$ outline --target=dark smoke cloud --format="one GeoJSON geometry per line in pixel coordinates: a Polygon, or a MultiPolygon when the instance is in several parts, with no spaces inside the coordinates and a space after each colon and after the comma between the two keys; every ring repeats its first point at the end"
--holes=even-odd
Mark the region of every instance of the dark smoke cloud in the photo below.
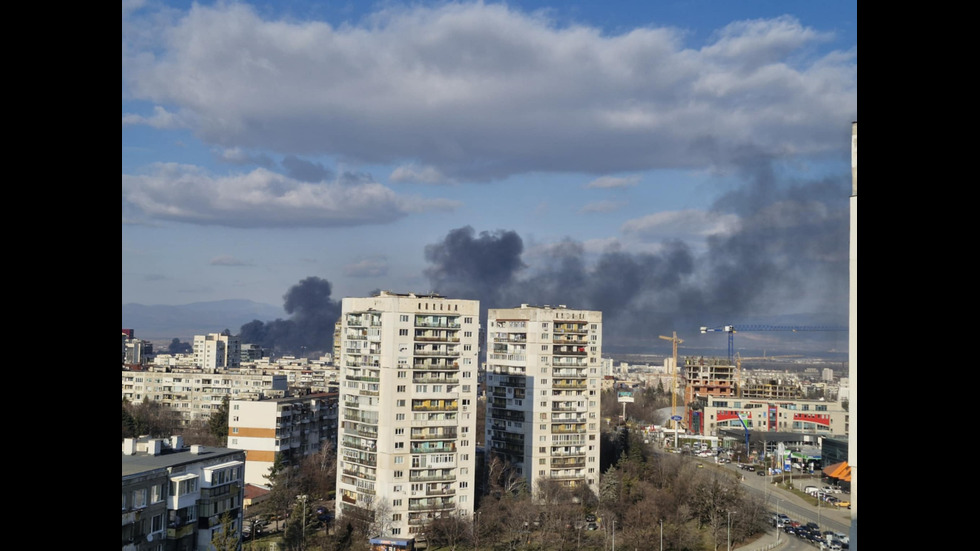
{"type": "Polygon", "coordinates": [[[286,320],[280,319],[268,322],[256,320],[242,326],[240,336],[243,343],[254,343],[275,354],[306,354],[327,352],[332,351],[334,326],[341,314],[341,304],[331,299],[332,288],[329,281],[316,277],[308,277],[292,287],[284,296],[284,309],[292,317],[286,320]]]}
{"type": "MultiPolygon", "coordinates": [[[[426,259],[433,265],[426,271],[434,291],[449,297],[479,299],[483,313],[489,308],[516,307],[522,303],[559,305],[603,311],[605,345],[610,350],[634,351],[670,346],[657,338],[675,331],[692,345],[698,335],[704,343],[724,351],[726,344],[721,334],[704,340],[698,327],[745,323],[805,325],[847,325],[848,203],[849,179],[796,182],[778,182],[767,159],[749,158],[742,163],[745,185],[720,197],[713,209],[720,214],[737,213],[741,223],[732,233],[709,237],[706,252],[697,255],[689,244],[677,240],[664,242],[658,254],[609,251],[590,259],[581,244],[567,239],[532,267],[522,262],[523,240],[513,231],[482,232],[477,239],[471,227],[452,229],[443,241],[426,246],[426,259]]],[[[838,341],[847,333],[833,334],[838,341]]]]}

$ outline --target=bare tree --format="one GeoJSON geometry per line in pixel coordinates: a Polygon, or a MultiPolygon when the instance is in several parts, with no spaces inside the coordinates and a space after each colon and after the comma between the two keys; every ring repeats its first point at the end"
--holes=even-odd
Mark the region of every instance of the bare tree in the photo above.
{"type": "Polygon", "coordinates": [[[471,537],[471,525],[469,521],[457,515],[453,514],[451,515],[443,515],[433,520],[428,526],[426,531],[429,542],[436,545],[447,547],[452,551],[456,551],[458,546],[469,541],[471,537]]]}

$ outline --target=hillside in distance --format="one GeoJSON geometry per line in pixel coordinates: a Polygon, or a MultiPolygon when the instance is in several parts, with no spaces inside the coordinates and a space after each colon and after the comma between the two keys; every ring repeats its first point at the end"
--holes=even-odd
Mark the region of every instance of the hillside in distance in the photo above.
{"type": "Polygon", "coordinates": [[[243,325],[257,319],[264,322],[287,317],[285,311],[280,307],[242,299],[225,300],[193,303],[184,305],[146,305],[135,303],[122,304],[122,328],[133,329],[137,338],[153,341],[169,341],[176,337],[185,342],[193,341],[193,335],[222,332],[226,329],[237,335],[243,325]]]}

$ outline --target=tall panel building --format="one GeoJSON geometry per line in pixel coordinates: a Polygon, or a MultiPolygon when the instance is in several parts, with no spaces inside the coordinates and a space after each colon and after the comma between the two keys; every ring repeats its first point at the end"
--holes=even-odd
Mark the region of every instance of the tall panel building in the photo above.
{"type": "Polygon", "coordinates": [[[336,513],[338,517],[368,511],[386,518],[374,519],[381,536],[411,537],[425,531],[425,525],[436,517],[453,514],[472,516],[475,498],[476,412],[479,318],[479,301],[450,299],[437,295],[396,294],[384,291],[371,298],[343,298],[340,337],[340,418],[336,513]]]}
{"type": "Polygon", "coordinates": [[[525,479],[532,491],[536,491],[540,480],[553,480],[569,488],[578,488],[585,484],[596,493],[599,479],[599,415],[602,332],[602,312],[572,309],[565,307],[537,307],[524,304],[519,308],[489,309],[487,327],[487,393],[486,440],[488,453],[509,462],[525,479]]]}

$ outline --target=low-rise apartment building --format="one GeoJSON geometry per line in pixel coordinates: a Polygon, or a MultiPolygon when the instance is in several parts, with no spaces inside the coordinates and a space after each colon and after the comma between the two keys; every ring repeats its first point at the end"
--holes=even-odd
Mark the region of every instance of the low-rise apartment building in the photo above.
{"type": "Polygon", "coordinates": [[[184,424],[196,420],[207,419],[219,407],[226,396],[232,399],[244,396],[284,396],[288,390],[287,379],[284,374],[268,374],[260,371],[218,370],[211,372],[200,369],[178,369],[151,368],[144,370],[122,370],[122,398],[134,403],[150,400],[162,403],[177,412],[184,424]]]}
{"type": "Polygon", "coordinates": [[[241,527],[244,485],[243,481],[245,453],[239,450],[198,446],[185,447],[180,435],[166,439],[126,438],[122,447],[122,551],[188,551],[209,548],[214,534],[223,530],[222,518],[227,514],[231,521],[230,533],[240,534],[241,527]]]}
{"type": "Polygon", "coordinates": [[[228,447],[246,451],[245,483],[268,487],[270,482],[267,477],[278,455],[283,465],[297,465],[304,457],[317,453],[327,446],[336,451],[337,440],[338,394],[319,393],[302,396],[267,399],[238,399],[229,401],[229,412],[228,447]]]}

